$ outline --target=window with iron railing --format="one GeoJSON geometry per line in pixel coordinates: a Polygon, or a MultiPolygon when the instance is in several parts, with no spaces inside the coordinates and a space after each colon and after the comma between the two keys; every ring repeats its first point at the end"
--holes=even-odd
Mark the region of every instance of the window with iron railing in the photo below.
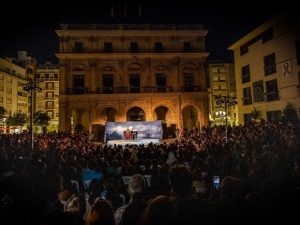
{"type": "Polygon", "coordinates": [[[155,52],[160,53],[162,52],[163,48],[162,46],[162,42],[155,42],[155,52]]]}
{"type": "Polygon", "coordinates": [[[279,98],[278,88],[277,83],[277,79],[275,79],[273,80],[267,81],[266,84],[266,97],[267,101],[271,101],[278,100],[279,98]]]}
{"type": "Polygon", "coordinates": [[[242,83],[245,83],[250,81],[250,65],[245,65],[247,66],[243,66],[241,70],[242,76],[242,83]]]}
{"type": "Polygon", "coordinates": [[[275,53],[273,53],[264,57],[264,67],[265,75],[267,76],[277,72],[276,67],[276,62],[275,53]]]}
{"type": "Polygon", "coordinates": [[[246,87],[248,88],[244,88],[243,91],[243,101],[244,105],[247,105],[252,104],[252,98],[251,91],[251,87],[246,87]]]}
{"type": "Polygon", "coordinates": [[[104,47],[103,51],[106,53],[112,53],[113,51],[113,46],[111,42],[106,42],[104,43],[104,47]]]}
{"type": "Polygon", "coordinates": [[[77,53],[82,53],[83,51],[83,43],[81,42],[75,42],[74,47],[74,52],[77,53]]]}

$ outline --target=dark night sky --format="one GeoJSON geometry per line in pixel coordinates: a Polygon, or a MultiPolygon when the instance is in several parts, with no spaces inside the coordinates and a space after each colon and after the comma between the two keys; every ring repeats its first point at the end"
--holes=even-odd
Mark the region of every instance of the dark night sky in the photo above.
{"type": "Polygon", "coordinates": [[[60,23],[171,23],[188,24],[198,23],[203,24],[208,33],[206,41],[207,45],[207,49],[210,53],[209,60],[221,60],[232,61],[232,53],[225,49],[231,44],[262,23],[282,10],[283,5],[263,6],[257,1],[245,1],[241,2],[240,6],[232,2],[209,4],[201,1],[181,0],[174,2],[165,0],[157,1],[142,0],[141,8],[143,17],[137,19],[137,0],[128,1],[128,20],[121,19],[123,0],[111,0],[104,1],[99,0],[96,4],[88,0],[80,1],[74,1],[67,3],[51,1],[40,1],[40,3],[19,3],[12,1],[5,6],[9,15],[0,14],[1,33],[0,38],[0,56],[7,56],[11,57],[16,56],[18,50],[27,50],[31,56],[36,57],[40,63],[46,60],[56,61],[54,54],[58,48],[58,39],[54,31],[58,28],[60,23]],[[110,9],[112,1],[114,1],[115,15],[114,21],[110,17],[110,9]],[[85,6],[81,5],[84,2],[85,6]]]}

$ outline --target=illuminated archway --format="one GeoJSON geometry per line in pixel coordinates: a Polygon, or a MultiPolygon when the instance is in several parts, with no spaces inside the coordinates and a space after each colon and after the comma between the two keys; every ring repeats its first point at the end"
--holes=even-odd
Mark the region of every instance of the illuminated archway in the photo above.
{"type": "Polygon", "coordinates": [[[127,111],[126,118],[127,121],[145,121],[146,119],[146,115],[143,109],[139,107],[133,107],[131,108],[127,111]]]}
{"type": "Polygon", "coordinates": [[[198,112],[197,108],[193,106],[190,105],[183,108],[182,112],[182,116],[183,126],[189,129],[191,129],[196,126],[197,127],[199,127],[198,112]]]}

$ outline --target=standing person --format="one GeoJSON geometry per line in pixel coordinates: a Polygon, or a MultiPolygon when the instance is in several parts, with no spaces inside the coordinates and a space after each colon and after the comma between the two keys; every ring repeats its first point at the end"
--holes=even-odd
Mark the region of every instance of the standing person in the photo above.
{"type": "Polygon", "coordinates": [[[142,175],[138,174],[134,174],[131,178],[129,182],[128,190],[131,197],[130,202],[126,205],[121,207],[116,210],[114,215],[115,219],[116,225],[138,225],[142,214],[146,205],[144,201],[145,191],[147,186],[146,183],[145,179],[142,175]]]}
{"type": "Polygon", "coordinates": [[[99,198],[97,198],[90,211],[87,218],[86,225],[115,225],[114,217],[113,215],[113,211],[112,207],[109,202],[103,199],[99,198]]]}
{"type": "Polygon", "coordinates": [[[200,198],[196,197],[193,193],[193,178],[192,174],[189,169],[184,166],[175,166],[170,173],[170,180],[172,191],[172,196],[176,203],[177,207],[177,212],[176,212],[178,224],[186,224],[193,225],[199,224],[199,218],[203,224],[207,223],[210,219],[208,202],[200,198]]]}
{"type": "Polygon", "coordinates": [[[177,127],[175,131],[176,138],[179,139],[180,137],[180,129],[177,127]]]}
{"type": "Polygon", "coordinates": [[[176,205],[174,201],[165,196],[161,195],[156,197],[149,203],[149,204],[145,210],[145,211],[142,217],[141,222],[142,225],[162,225],[160,224],[167,225],[177,225],[176,210],[176,205]]]}

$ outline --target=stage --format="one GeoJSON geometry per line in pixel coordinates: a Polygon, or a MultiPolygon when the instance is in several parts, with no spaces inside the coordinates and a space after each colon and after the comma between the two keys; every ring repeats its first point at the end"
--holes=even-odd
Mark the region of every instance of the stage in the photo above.
{"type": "Polygon", "coordinates": [[[147,145],[152,142],[153,144],[157,144],[161,143],[159,139],[139,139],[131,140],[127,139],[129,140],[121,139],[123,140],[111,140],[107,142],[107,145],[123,145],[121,146],[132,145],[147,145]]]}

